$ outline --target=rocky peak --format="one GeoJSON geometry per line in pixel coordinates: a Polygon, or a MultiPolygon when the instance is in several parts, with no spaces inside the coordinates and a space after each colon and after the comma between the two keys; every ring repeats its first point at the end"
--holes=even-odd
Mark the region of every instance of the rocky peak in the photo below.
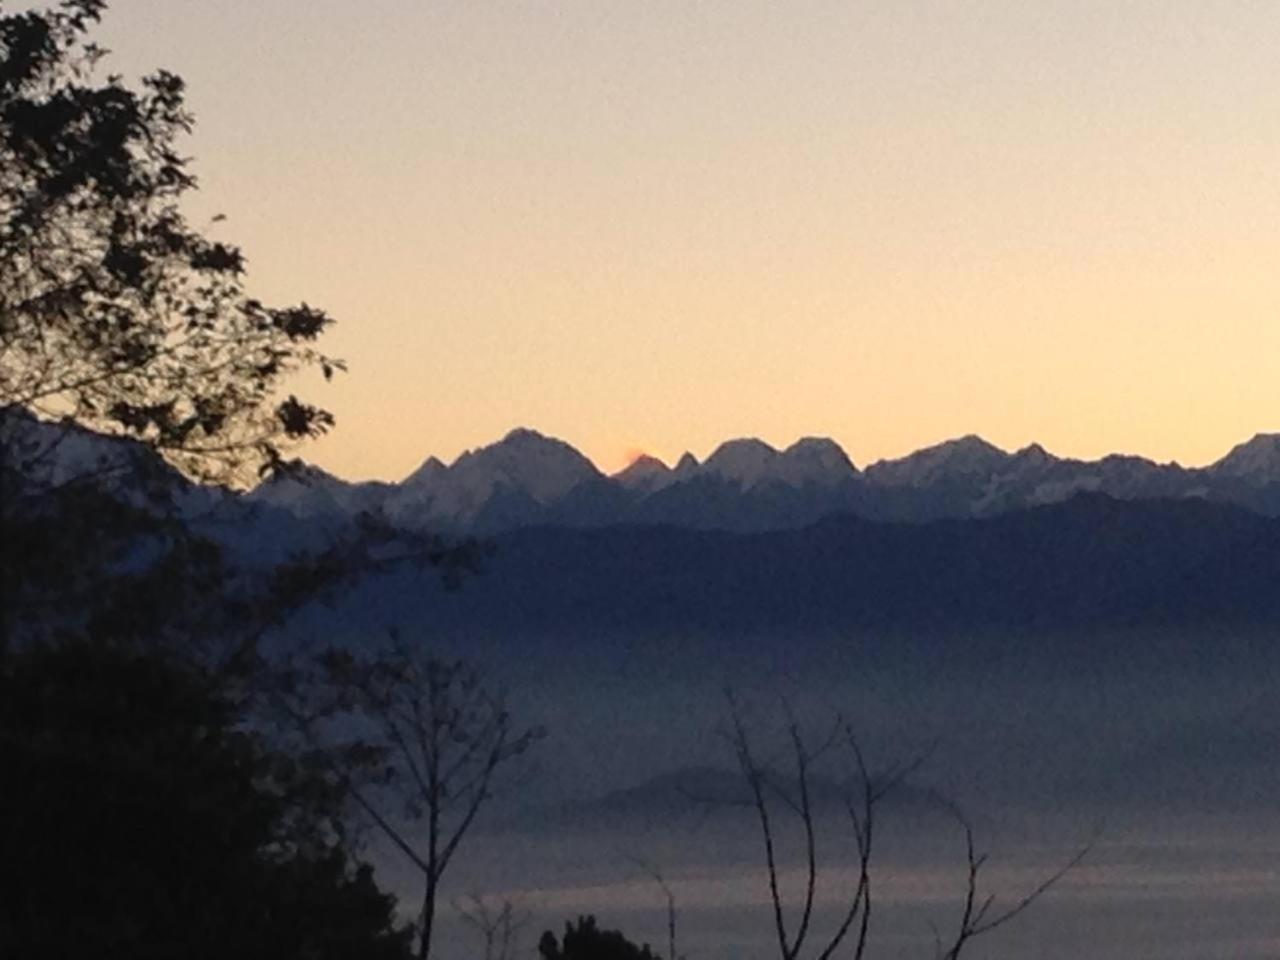
{"type": "Polygon", "coordinates": [[[881,461],[868,468],[867,475],[870,479],[883,484],[923,486],[937,482],[950,476],[974,477],[994,473],[1009,461],[1011,455],[974,434],[962,437],[925,448],[900,459],[881,461]]]}
{"type": "Polygon", "coordinates": [[[754,486],[769,476],[771,467],[780,455],[775,449],[762,441],[754,438],[743,438],[723,442],[702,465],[701,472],[736,482],[745,490],[754,486]]]}
{"type": "Polygon", "coordinates": [[[1224,457],[1209,467],[1208,471],[1216,476],[1240,480],[1257,485],[1280,483],[1280,433],[1259,433],[1250,440],[1235,447],[1224,457]]]}
{"type": "Polygon", "coordinates": [[[653,490],[670,482],[673,472],[668,466],[659,459],[650,455],[642,454],[634,459],[627,467],[613,476],[614,481],[629,489],[653,490]]]}

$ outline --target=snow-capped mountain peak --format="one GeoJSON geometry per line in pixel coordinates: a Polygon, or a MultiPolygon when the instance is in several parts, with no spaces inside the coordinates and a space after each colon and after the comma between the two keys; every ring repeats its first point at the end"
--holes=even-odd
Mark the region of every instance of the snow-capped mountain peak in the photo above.
{"type": "Polygon", "coordinates": [[[700,464],[696,457],[691,452],[685,452],[679,459],[672,471],[676,478],[685,479],[693,475],[698,471],[700,464]]]}
{"type": "Polygon", "coordinates": [[[260,506],[252,514],[270,519],[282,512],[306,520],[345,522],[361,512],[379,510],[390,522],[449,535],[487,535],[531,525],[674,524],[708,529],[773,530],[851,511],[898,522],[957,516],[984,516],[1065,500],[1083,491],[1122,500],[1192,498],[1232,503],[1268,516],[1280,516],[1280,433],[1259,434],[1209,467],[1187,469],[1130,455],[1112,454],[1097,460],[1058,458],[1034,443],[1010,454],[972,434],[925,449],[903,458],[874,464],[861,477],[842,449],[831,440],[807,437],[780,451],[759,439],[737,439],[721,444],[704,464],[686,452],[672,469],[655,457],[643,456],[608,479],[570,445],[528,429],[513,430],[500,441],[462,454],[450,466],[431,456],[401,484],[351,483],[304,463],[297,463],[244,496],[220,488],[187,483],[153,451],[132,440],[96,434],[71,424],[41,421],[24,412],[0,409],[0,448],[7,468],[28,479],[36,489],[69,481],[90,481],[143,498],[162,481],[175,487],[178,508],[189,516],[204,515],[229,503],[260,506]]]}
{"type": "Polygon", "coordinates": [[[402,484],[407,486],[428,484],[439,478],[447,469],[444,463],[435,456],[429,456],[421,465],[403,480],[402,484]]]}
{"type": "Polygon", "coordinates": [[[701,466],[699,473],[714,476],[739,484],[744,491],[769,478],[774,463],[780,456],[779,452],[763,441],[753,438],[742,438],[723,442],[701,466]]]}
{"type": "Polygon", "coordinates": [[[1235,447],[1225,456],[1207,469],[1212,475],[1239,480],[1258,486],[1280,482],[1280,433],[1259,433],[1250,440],[1235,447]]]}
{"type": "Polygon", "coordinates": [[[1025,463],[1040,464],[1052,462],[1056,459],[1041,445],[1033,442],[1015,452],[1014,458],[1025,463]]]}
{"type": "Polygon", "coordinates": [[[353,483],[341,479],[314,465],[296,459],[284,469],[256,487],[246,495],[246,501],[285,510],[297,517],[308,518],[330,515],[352,515],[378,509],[391,487],[387,484],[375,482],[353,483]]]}
{"type": "Polygon", "coordinates": [[[625,469],[613,475],[612,479],[626,489],[650,492],[672,483],[674,471],[659,459],[651,455],[643,454],[634,459],[625,469]]]}
{"type": "Polygon", "coordinates": [[[812,485],[829,487],[836,486],[853,478],[857,471],[843,450],[833,441],[827,438],[807,437],[799,440],[781,452],[759,439],[747,438],[728,441],[720,445],[699,469],[698,473],[738,484],[745,491],[769,482],[796,488],[812,485]]]}
{"type": "Polygon", "coordinates": [[[583,483],[603,476],[587,458],[565,442],[526,428],[513,429],[498,443],[465,452],[446,467],[433,457],[401,485],[388,504],[392,516],[411,525],[452,529],[469,526],[499,494],[539,506],[549,506],[583,483]]]}
{"type": "Polygon", "coordinates": [[[602,476],[588,459],[567,443],[527,428],[518,428],[511,431],[498,443],[462,454],[448,469],[450,479],[464,481],[473,489],[505,484],[526,493],[539,503],[548,503],[562,496],[581,483],[602,476]]]}
{"type": "Polygon", "coordinates": [[[857,470],[843,449],[830,438],[806,437],[795,442],[782,453],[777,464],[776,472],[779,479],[792,486],[802,486],[809,484],[831,486],[850,480],[857,474],[857,470]]]}
{"type": "Polygon", "coordinates": [[[992,474],[1006,465],[1010,459],[1009,454],[976,435],[968,435],[925,448],[900,459],[880,461],[867,469],[867,477],[878,483],[908,486],[925,486],[947,475],[979,476],[992,474]]]}

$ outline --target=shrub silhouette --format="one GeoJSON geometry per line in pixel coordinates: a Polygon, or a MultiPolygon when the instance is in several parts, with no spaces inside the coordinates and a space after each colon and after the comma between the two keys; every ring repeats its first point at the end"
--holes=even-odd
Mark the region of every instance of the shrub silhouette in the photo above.
{"type": "Polygon", "coordinates": [[[659,960],[647,944],[638,946],[627,939],[620,931],[598,929],[594,916],[580,916],[575,925],[566,923],[562,941],[558,943],[552,931],[545,932],[539,941],[538,950],[543,960],[659,960]]]}
{"type": "Polygon", "coordinates": [[[143,655],[77,642],[57,649],[37,648],[0,658],[0,768],[14,789],[0,790],[0,876],[8,893],[0,902],[0,957],[258,958],[276,960],[401,960],[408,955],[410,931],[395,926],[392,898],[376,888],[369,868],[352,862],[343,843],[338,797],[296,760],[267,749],[258,737],[240,729],[237,706],[211,689],[206,676],[153,654],[143,655]]]}

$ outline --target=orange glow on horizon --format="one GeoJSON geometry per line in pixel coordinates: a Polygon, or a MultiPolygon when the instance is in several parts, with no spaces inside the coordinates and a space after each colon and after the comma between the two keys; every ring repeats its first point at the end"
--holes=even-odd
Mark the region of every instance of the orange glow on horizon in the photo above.
{"type": "Polygon", "coordinates": [[[113,52],[104,67],[132,77],[165,65],[184,77],[198,122],[190,147],[202,188],[188,213],[194,223],[225,211],[217,236],[244,248],[249,292],[268,304],[317,303],[339,321],[321,346],[351,368],[332,384],[299,383],[298,393],[335,413],[339,429],[298,453],[345,479],[401,479],[432,453],[445,461],[525,425],[569,442],[604,469],[633,462],[640,437],[670,465],[687,449],[702,460],[723,440],[752,435],[780,448],[807,434],[834,438],[858,466],[973,432],[1010,451],[1036,441],[1057,455],[1091,459],[1115,452],[1204,466],[1257,433],[1280,430],[1280,272],[1276,268],[1280,157],[1280,3],[930,3],[682,4],[397,4],[397,16],[371,16],[359,5],[322,0],[302,19],[290,3],[133,1],[110,5],[98,41],[113,52]],[[252,45],[229,71],[225,52],[252,45]]]}

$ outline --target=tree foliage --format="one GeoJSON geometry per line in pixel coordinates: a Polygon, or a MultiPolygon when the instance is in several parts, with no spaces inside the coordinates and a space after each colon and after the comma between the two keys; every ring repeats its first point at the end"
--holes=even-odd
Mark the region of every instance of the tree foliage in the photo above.
{"type": "Polygon", "coordinates": [[[395,925],[392,899],[378,890],[368,867],[355,864],[345,851],[341,798],[323,777],[240,726],[240,707],[215,689],[209,676],[153,653],[138,655],[91,643],[33,648],[0,660],[0,766],[11,789],[0,790],[0,870],[6,895],[0,902],[0,953],[6,956],[236,957],[393,960],[407,956],[410,931],[395,925]]]}
{"type": "Polygon", "coordinates": [[[520,728],[509,712],[504,695],[490,686],[476,667],[464,661],[440,659],[393,631],[389,648],[370,653],[331,649],[319,655],[309,669],[285,673],[279,684],[279,700],[291,721],[331,771],[335,783],[350,796],[423,877],[417,957],[429,957],[440,882],[484,805],[493,797],[501,777],[546,734],[541,727],[520,728]]]}
{"type": "Polygon", "coordinates": [[[599,929],[594,916],[580,916],[575,924],[566,923],[563,936],[559,943],[551,931],[544,932],[538,944],[538,952],[542,960],[659,960],[647,944],[638,946],[627,939],[620,931],[599,929]]]}
{"type": "Polygon", "coordinates": [[[206,638],[251,655],[257,636],[368,558],[341,551],[251,571],[231,569],[218,545],[187,525],[188,480],[241,484],[278,466],[292,442],[321,433],[333,423],[327,412],[282,392],[286,377],[311,368],[329,376],[341,366],[316,348],[331,319],[313,307],[270,308],[246,294],[241,251],[190,226],[181,202],[197,186],[180,143],[193,126],[180,77],[160,70],[133,87],[99,70],[105,54],[88,37],[106,7],[104,0],[64,0],[52,8],[13,13],[0,1],[0,766],[9,789],[0,790],[0,955],[392,960],[406,955],[413,931],[399,928],[369,869],[354,860],[344,823],[347,799],[321,772],[267,744],[245,724],[244,686],[210,670],[206,638]]]}
{"type": "Polygon", "coordinates": [[[51,10],[6,14],[0,6],[0,408],[26,408],[46,418],[69,418],[92,429],[139,438],[194,478],[237,481],[280,462],[281,452],[291,441],[322,432],[333,423],[330,414],[293,396],[278,397],[285,377],[311,367],[329,376],[342,365],[319,352],[315,342],[332,321],[324,312],[306,305],[272,308],[247,295],[243,286],[245,258],[237,246],[207,237],[186,221],[180,202],[197,184],[180,142],[194,124],[179,76],[158,70],[132,89],[120,76],[99,74],[105,52],[87,38],[106,6],[105,0],[66,0],[51,10]]]}

